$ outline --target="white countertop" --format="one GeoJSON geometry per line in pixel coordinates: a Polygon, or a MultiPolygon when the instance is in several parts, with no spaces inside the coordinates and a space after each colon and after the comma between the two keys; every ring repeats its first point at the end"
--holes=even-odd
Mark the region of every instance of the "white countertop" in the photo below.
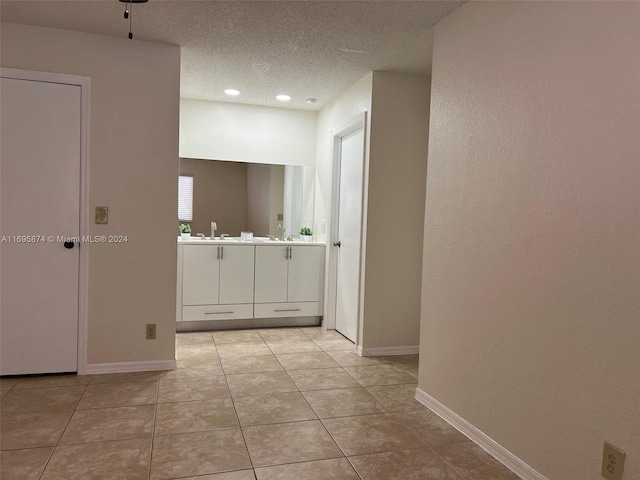
{"type": "Polygon", "coordinates": [[[223,240],[220,240],[218,236],[212,241],[209,236],[204,239],[192,236],[189,240],[183,240],[180,235],[177,238],[178,244],[189,245],[224,245],[273,246],[284,245],[288,246],[293,245],[307,245],[324,246],[325,244],[321,242],[307,242],[296,239],[292,241],[270,240],[266,237],[255,237],[250,241],[242,240],[238,237],[227,237],[223,240]]]}

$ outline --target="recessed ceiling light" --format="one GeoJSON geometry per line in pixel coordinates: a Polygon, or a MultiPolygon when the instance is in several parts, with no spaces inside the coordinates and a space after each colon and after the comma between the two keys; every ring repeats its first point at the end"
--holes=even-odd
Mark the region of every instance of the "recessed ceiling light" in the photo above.
{"type": "Polygon", "coordinates": [[[238,90],[229,88],[224,90],[225,94],[229,95],[230,96],[235,96],[240,95],[241,92],[238,90]]]}
{"type": "Polygon", "coordinates": [[[286,102],[291,100],[291,96],[284,94],[278,94],[280,95],[276,95],[276,99],[282,102],[286,102]]]}

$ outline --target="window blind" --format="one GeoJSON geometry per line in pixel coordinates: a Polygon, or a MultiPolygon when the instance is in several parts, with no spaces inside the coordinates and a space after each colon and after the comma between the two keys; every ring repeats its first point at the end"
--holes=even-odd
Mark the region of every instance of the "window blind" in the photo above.
{"type": "Polygon", "coordinates": [[[181,221],[191,222],[193,219],[193,175],[187,174],[179,174],[178,189],[178,220],[181,221]]]}

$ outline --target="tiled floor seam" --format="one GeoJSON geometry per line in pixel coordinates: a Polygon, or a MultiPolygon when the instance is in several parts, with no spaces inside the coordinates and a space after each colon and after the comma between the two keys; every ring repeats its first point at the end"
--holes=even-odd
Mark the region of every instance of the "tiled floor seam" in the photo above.
{"type": "Polygon", "coordinates": [[[74,415],[77,410],[77,408],[85,394],[89,384],[84,385],[85,388],[82,394],[78,400],[70,416],[68,421],[58,439],[49,456],[39,477],[40,480],[44,475],[48,466],[56,451],[60,445],[60,442],[73,418],[74,415]]]}
{"type": "Polygon", "coordinates": [[[38,478],[40,480],[43,476],[46,469],[53,456],[56,447],[53,447],[51,451],[40,474],[38,478]]]}
{"type": "Polygon", "coordinates": [[[148,463],[148,470],[147,479],[150,480],[151,476],[153,457],[155,439],[156,435],[155,432],[157,423],[158,405],[159,395],[160,381],[159,378],[157,382],[156,395],[156,402],[154,405],[154,419],[151,432],[151,446],[148,463]]]}
{"type": "Polygon", "coordinates": [[[228,389],[232,404],[238,423],[238,427],[240,431],[246,452],[250,463],[253,470],[254,477],[258,477],[255,472],[255,468],[246,440],[243,428],[240,421],[240,417],[237,410],[233,396],[231,394],[231,390],[230,390],[226,375],[224,375],[226,384],[228,389]]]}
{"type": "MultiPolygon", "coordinates": [[[[330,433],[322,421],[317,413],[309,403],[303,393],[290,375],[286,368],[285,369],[281,362],[276,355],[276,359],[283,369],[289,378],[291,382],[295,385],[297,391],[302,397],[307,405],[311,410],[317,418],[320,423],[327,434],[338,448],[342,454],[342,458],[346,458],[345,452],[343,450],[330,433]]],[[[255,472],[255,466],[254,468],[254,473],[257,479],[257,475],[255,472]]],[[[294,462],[297,463],[304,463],[302,462],[294,462]]],[[[334,458],[340,458],[339,456],[334,458]]]]}
{"type": "MultiPolygon", "coordinates": [[[[425,446],[430,450],[439,458],[449,467],[454,471],[456,475],[460,477],[460,480],[472,480],[474,479],[469,479],[461,473],[441,455],[432,447],[423,440],[421,435],[420,435],[411,428],[411,426],[396,416],[396,413],[406,413],[397,411],[398,412],[390,412],[398,421],[404,425],[416,435],[425,446]]],[[[418,409],[414,410],[407,410],[410,411],[421,411],[418,409]]]]}

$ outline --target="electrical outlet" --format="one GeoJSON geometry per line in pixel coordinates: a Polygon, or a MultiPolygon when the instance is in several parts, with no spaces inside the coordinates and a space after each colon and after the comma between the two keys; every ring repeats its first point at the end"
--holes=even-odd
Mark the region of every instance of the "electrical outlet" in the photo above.
{"type": "Polygon", "coordinates": [[[108,224],[108,207],[104,206],[96,206],[95,211],[95,224],[108,224]]]}
{"type": "Polygon", "coordinates": [[[622,480],[625,453],[619,449],[607,442],[604,442],[602,466],[601,473],[602,477],[608,480],[622,480]]]}
{"type": "Polygon", "coordinates": [[[147,324],[146,327],[146,339],[156,339],[156,324],[147,324]]]}

